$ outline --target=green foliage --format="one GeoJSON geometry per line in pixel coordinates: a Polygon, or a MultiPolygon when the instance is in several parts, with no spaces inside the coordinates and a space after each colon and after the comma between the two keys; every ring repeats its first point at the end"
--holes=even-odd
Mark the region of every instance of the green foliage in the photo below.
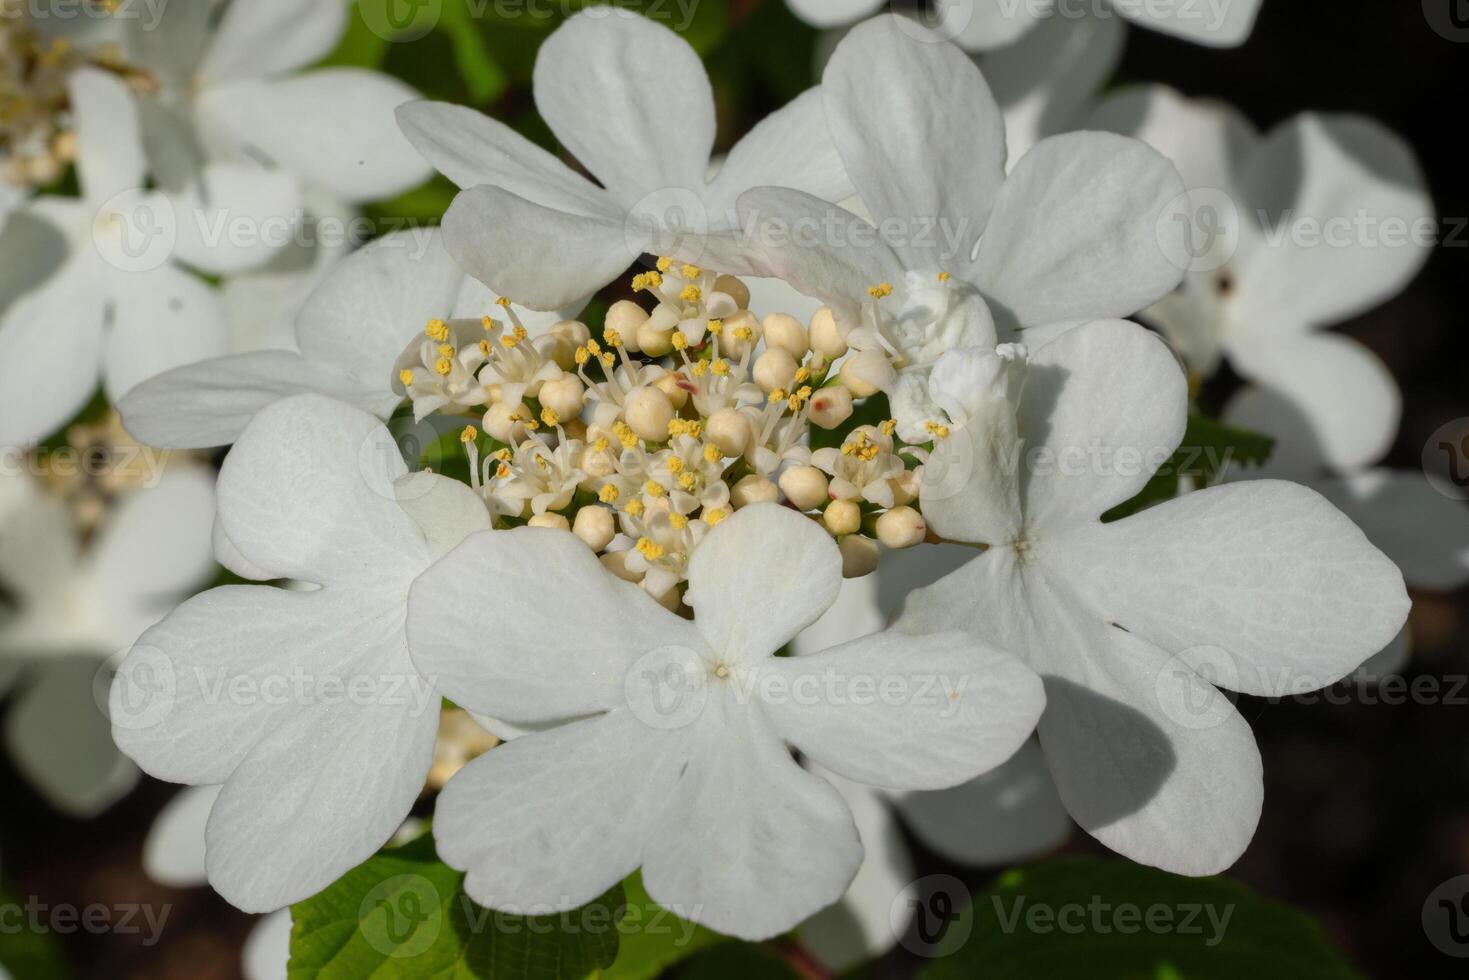
{"type": "Polygon", "coordinates": [[[1179,495],[1179,480],[1185,476],[1201,487],[1216,483],[1228,466],[1259,466],[1267,462],[1274,446],[1274,438],[1253,431],[1232,427],[1200,415],[1190,415],[1182,444],[1137,496],[1104,514],[1103,521],[1116,521],[1136,513],[1151,505],[1172,499],[1179,495]]]}
{"type": "Polygon", "coordinates": [[[642,883],[640,872],[636,872],[622,884],[626,899],[626,909],[618,924],[620,946],[617,958],[603,974],[603,980],[652,980],[669,967],[715,944],[725,948],[729,945],[722,936],[679,918],[656,904],[647,893],[642,883]]]}
{"type": "Polygon", "coordinates": [[[526,918],[487,910],[472,902],[462,889],[463,875],[438,861],[429,835],[404,846],[387,849],[355,868],[323,892],[292,907],[293,926],[289,975],[294,980],[364,978],[477,978],[481,980],[579,980],[611,965],[618,954],[617,916],[624,903],[620,885],[587,906],[565,913],[526,918]]]}
{"type": "Polygon", "coordinates": [[[937,950],[947,953],[919,974],[925,980],[960,980],[981,976],[993,980],[1089,980],[1100,976],[1116,980],[1300,980],[1351,980],[1357,976],[1313,920],[1298,911],[1260,898],[1241,885],[1224,878],[1185,878],[1121,860],[1059,858],[1005,875],[949,925],[951,953],[942,940],[937,950]]]}
{"type": "Polygon", "coordinates": [[[13,908],[20,914],[7,916],[6,928],[0,929],[0,970],[7,973],[16,980],[60,980],[69,976],[53,933],[30,928],[25,907],[8,893],[0,890],[0,908],[13,908]]]}

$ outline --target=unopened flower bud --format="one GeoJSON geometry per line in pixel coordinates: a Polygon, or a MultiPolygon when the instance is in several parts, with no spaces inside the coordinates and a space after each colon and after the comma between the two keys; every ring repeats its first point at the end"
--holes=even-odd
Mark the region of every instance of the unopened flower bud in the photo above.
{"type": "Polygon", "coordinates": [[[591,505],[583,507],[578,511],[572,529],[574,534],[591,548],[595,552],[600,552],[608,546],[615,536],[616,526],[612,511],[605,507],[591,505]]]}
{"type": "Polygon", "coordinates": [[[836,322],[834,314],[828,307],[821,307],[812,317],[809,327],[809,343],[813,350],[829,361],[833,361],[846,354],[848,347],[836,322]]]}
{"type": "Polygon", "coordinates": [[[842,576],[848,579],[860,578],[876,570],[879,561],[880,551],[877,541],[857,534],[852,534],[839,539],[837,543],[842,560],[842,576]]]}
{"type": "Polygon", "coordinates": [[[639,342],[639,329],[649,318],[649,314],[635,302],[628,300],[619,300],[610,307],[604,321],[607,330],[614,331],[622,338],[624,346],[631,352],[635,353],[641,350],[639,342]]]}
{"type": "Polygon", "coordinates": [[[509,445],[516,444],[525,438],[526,430],[524,426],[525,414],[521,405],[510,406],[504,402],[496,402],[489,407],[484,418],[483,427],[486,433],[499,442],[509,445]]]}
{"type": "Polygon", "coordinates": [[[927,525],[922,516],[913,508],[906,506],[899,506],[890,509],[881,515],[876,522],[877,540],[888,549],[899,550],[914,547],[923,541],[927,534],[927,525]]]}
{"type": "Polygon", "coordinates": [[[545,382],[540,388],[539,399],[544,407],[550,409],[563,420],[569,420],[578,417],[584,404],[585,387],[581,379],[572,374],[566,373],[555,379],[545,382]]]}
{"type": "Polygon", "coordinates": [[[714,290],[730,296],[734,301],[737,309],[743,310],[748,309],[750,301],[750,293],[748,287],[739,279],[733,275],[723,274],[717,277],[714,286],[714,290]]]}
{"type": "Polygon", "coordinates": [[[780,477],[779,486],[789,502],[800,511],[812,510],[824,504],[828,499],[828,480],[826,474],[813,466],[801,465],[788,468],[780,477]]]}
{"type": "Polygon", "coordinates": [[[689,392],[679,384],[679,374],[675,372],[670,372],[661,376],[654,382],[654,386],[668,397],[675,410],[682,409],[688,401],[689,392]]]}
{"type": "Polygon", "coordinates": [[[590,338],[590,332],[586,325],[576,320],[564,320],[558,322],[551,327],[548,333],[556,342],[551,358],[565,371],[575,370],[575,351],[590,338]]]}
{"type": "Polygon", "coordinates": [[[638,328],[636,336],[638,346],[643,353],[653,357],[662,357],[672,352],[673,347],[672,335],[678,324],[677,315],[666,306],[659,306],[638,328]]]}
{"type": "Polygon", "coordinates": [[[755,504],[777,502],[779,493],[776,485],[766,478],[757,474],[750,474],[739,481],[730,489],[730,501],[736,509],[755,504]]]}
{"type": "Polygon", "coordinates": [[[895,504],[900,506],[908,504],[918,498],[920,490],[920,482],[917,470],[905,470],[902,474],[889,480],[889,484],[893,492],[895,504]]]}
{"type": "Polygon", "coordinates": [[[720,352],[726,356],[737,359],[751,351],[762,335],[761,325],[754,315],[747,310],[741,310],[734,315],[723,319],[720,337],[720,352]]]}
{"type": "Polygon", "coordinates": [[[895,379],[895,372],[887,359],[881,352],[874,350],[858,352],[844,361],[839,375],[841,383],[849,389],[855,397],[862,398],[870,397],[890,386],[895,379]]]}
{"type": "Polygon", "coordinates": [[[853,393],[843,385],[834,385],[819,389],[810,400],[810,419],[813,424],[822,429],[834,429],[849,419],[853,413],[853,393]]]}
{"type": "Polygon", "coordinates": [[[641,386],[632,390],[623,401],[624,417],[628,425],[639,438],[649,442],[664,442],[669,438],[668,423],[674,418],[674,408],[668,396],[656,387],[641,386]]]}
{"type": "Polygon", "coordinates": [[[806,330],[795,317],[781,313],[767,315],[763,322],[764,337],[767,349],[781,348],[787,351],[799,362],[809,351],[809,344],[806,330]]]}
{"type": "Polygon", "coordinates": [[[743,455],[749,446],[752,439],[752,432],[750,422],[744,414],[732,408],[725,407],[717,410],[706,421],[704,428],[705,435],[726,457],[737,457],[743,455]]]}
{"type": "Polygon", "coordinates": [[[629,552],[625,551],[603,553],[599,559],[605,568],[618,578],[635,583],[640,582],[643,576],[641,572],[636,572],[627,568],[627,559],[629,552]]]}
{"type": "Polygon", "coordinates": [[[681,604],[682,597],[676,584],[671,586],[661,595],[654,597],[657,602],[670,612],[676,612],[681,604]]]}
{"type": "Polygon", "coordinates": [[[564,530],[570,530],[570,523],[564,515],[552,512],[534,515],[528,522],[528,526],[550,528],[564,530]]]}
{"type": "Polygon", "coordinates": [[[858,504],[850,500],[833,500],[827,506],[823,514],[823,524],[833,536],[854,535],[861,527],[862,514],[858,504]]]}
{"type": "Polygon", "coordinates": [[[754,381],[762,390],[768,393],[776,389],[790,389],[799,366],[791,353],[780,347],[771,347],[764,351],[755,362],[753,372],[754,381]]]}

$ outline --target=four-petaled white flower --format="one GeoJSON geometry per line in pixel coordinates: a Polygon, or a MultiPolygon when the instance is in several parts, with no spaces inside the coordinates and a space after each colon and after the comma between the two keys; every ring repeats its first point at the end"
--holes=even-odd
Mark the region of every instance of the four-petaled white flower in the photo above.
{"type": "Polygon", "coordinates": [[[248,578],[297,580],[317,587],[303,592],[258,585],[218,587],[188,600],[139,639],[117,673],[110,700],[114,738],[126,754],[157,778],[194,785],[223,785],[208,825],[208,874],[212,886],[238,908],[262,913],[313,895],[375,852],[397,829],[421,790],[431,762],[441,700],[431,681],[418,675],[408,657],[403,628],[409,587],[414,578],[471,530],[489,528],[488,512],[470,488],[438,475],[409,473],[388,431],[371,414],[318,395],[302,395],[268,406],[248,425],[224,463],[217,487],[221,561],[248,578]]]}
{"type": "Polygon", "coordinates": [[[607,573],[583,544],[564,532],[534,527],[474,536],[418,580],[410,599],[409,636],[415,662],[459,704],[515,722],[577,721],[510,742],[473,762],[450,781],[439,800],[434,831],[442,859],[468,872],[464,885],[472,898],[491,907],[568,909],[590,901],[641,865],[649,893],[662,904],[724,933],[755,940],[779,934],[842,896],[863,856],[852,818],[836,789],[795,764],[787,745],[843,777],[900,788],[940,788],[991,769],[1021,747],[1044,703],[1039,682],[1010,655],[952,633],[919,638],[886,632],[803,658],[771,656],[834,602],[842,579],[837,545],[813,522],[775,505],[754,505],[709,531],[690,559],[688,598],[697,613],[693,623],[664,610],[642,590],[607,573]]]}
{"type": "Polygon", "coordinates": [[[700,58],[683,38],[637,14],[598,6],[570,18],[545,41],[537,55],[534,81],[536,106],[558,140],[602,183],[594,184],[504,124],[463,107],[436,103],[411,103],[398,112],[405,133],[438,170],[463,189],[444,219],[447,246],[466,270],[501,293],[536,309],[551,309],[576,303],[619,276],[643,253],[666,255],[736,274],[755,272],[736,234],[735,205],[741,191],[770,184],[797,188],[829,201],[847,197],[851,189],[827,134],[819,92],[808,91],[752,129],[730,152],[712,179],[707,179],[715,133],[714,101],[700,58]]]}

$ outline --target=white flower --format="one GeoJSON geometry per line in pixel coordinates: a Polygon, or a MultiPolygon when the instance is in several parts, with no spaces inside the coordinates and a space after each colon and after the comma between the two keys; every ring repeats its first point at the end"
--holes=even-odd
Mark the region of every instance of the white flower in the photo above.
{"type": "Polygon", "coordinates": [[[464,189],[443,219],[448,246],[468,271],[505,295],[536,309],[550,309],[576,302],[620,276],[643,252],[709,265],[734,274],[753,272],[734,235],[736,199],[743,190],[762,185],[790,186],[833,201],[851,192],[826,133],[819,93],[810,90],[756,126],[730,153],[713,178],[706,180],[715,133],[714,101],[699,55],[675,33],[636,14],[611,7],[595,7],[570,17],[540,47],[535,65],[535,104],[557,138],[601,183],[599,187],[500,122],[463,107],[432,103],[408,104],[398,114],[405,133],[438,170],[464,189]]]}
{"type": "Polygon", "coordinates": [[[216,290],[168,260],[145,271],[125,270],[109,260],[137,244],[133,231],[151,229],[163,205],[155,192],[143,193],[144,161],[138,134],[137,106],[121,81],[108,74],[86,68],[70,78],[70,101],[76,120],[79,199],[52,196],[36,199],[8,219],[0,243],[7,274],[0,298],[0,446],[27,446],[52,432],[86,405],[101,375],[108,396],[114,402],[141,381],[170,368],[224,352],[226,341],[225,314],[216,290]]]}
{"type": "Polygon", "coordinates": [[[467,873],[465,888],[488,907],[569,909],[583,904],[640,866],[649,892],[659,903],[721,932],[754,940],[776,935],[841,897],[861,862],[862,850],[847,807],[833,787],[795,765],[786,744],[843,777],[905,788],[943,787],[998,765],[1024,742],[1042,702],[1038,683],[1007,654],[949,636],[916,639],[885,632],[808,658],[771,657],[835,600],[842,577],[837,545],[813,522],[775,505],[755,505],[711,529],[691,558],[689,574],[694,623],[667,612],[638,587],[607,574],[584,545],[564,532],[532,528],[475,536],[419,580],[411,596],[409,634],[416,664],[438,677],[455,702],[520,723],[582,717],[566,726],[520,738],[483,755],[453,778],[441,796],[433,828],[441,857],[467,873]],[[844,680],[888,685],[889,697],[846,698],[844,680]],[[917,679],[947,680],[949,694],[918,696],[917,679]]]}
{"type": "MultiPolygon", "coordinates": [[[[392,233],[340,262],[304,304],[297,319],[297,351],[267,350],[214,358],[172,370],[139,386],[119,403],[127,429],[143,443],[171,448],[196,448],[230,444],[258,410],[290,395],[311,392],[326,394],[386,419],[405,396],[393,369],[406,346],[436,318],[473,317],[477,327],[481,316],[496,308],[498,297],[461,272],[443,248],[436,230],[392,233]]],[[[549,327],[558,314],[520,314],[539,329],[549,327]]]]}
{"type": "Polygon", "coordinates": [[[922,414],[909,395],[926,387],[926,373],[941,350],[960,346],[994,346],[999,333],[1098,317],[1129,315],[1167,294],[1182,276],[1182,233],[1163,218],[1184,187],[1169,161],[1140,142],[1100,133],[1069,134],[1045,140],[1022,159],[1007,180],[1004,125],[994,99],[975,65],[957,48],[935,37],[924,42],[891,14],[857,26],[842,40],[825,71],[822,88],[833,138],[873,222],[790,189],[762,188],[740,197],[741,219],[763,248],[772,272],[829,304],[859,344],[887,351],[903,375],[888,384],[895,417],[907,428],[922,414]]]}
{"type": "Polygon", "coordinates": [[[386,429],[370,414],[317,395],[303,395],[268,406],[250,423],[223,464],[218,486],[221,561],[254,577],[296,579],[319,587],[306,593],[256,585],[215,588],[186,602],[142,636],[118,671],[110,699],[114,738],[121,749],[157,778],[197,785],[224,785],[211,811],[208,834],[208,880],[219,893],[245,911],[270,911],[313,894],[374,853],[395,832],[423,786],[432,758],[440,701],[432,683],[418,676],[409,660],[403,632],[409,583],[467,532],[490,524],[484,505],[468,488],[439,476],[409,473],[386,429]]]}
{"type": "Polygon", "coordinates": [[[1432,205],[1412,151],[1394,134],[1362,116],[1298,115],[1262,138],[1234,109],[1214,102],[1189,102],[1168,89],[1155,86],[1124,91],[1104,102],[1090,121],[1093,127],[1131,131],[1174,159],[1190,190],[1196,245],[1213,245],[1181,288],[1142,314],[1166,331],[1198,375],[1211,376],[1223,357],[1246,379],[1275,390],[1310,422],[1328,465],[1349,469],[1381,459],[1397,430],[1401,407],[1396,383],[1379,360],[1358,342],[1323,330],[1378,305],[1399,292],[1419,270],[1433,249],[1422,237],[1423,223],[1433,221],[1432,205]]]}
{"type": "Polygon", "coordinates": [[[996,477],[993,460],[1017,457],[991,445],[999,425],[972,425],[952,437],[960,441],[951,478],[924,482],[920,500],[930,527],[945,539],[988,545],[986,552],[942,580],[910,595],[897,628],[916,631],[959,627],[1017,652],[1046,679],[1048,706],[1039,726],[1040,740],[1062,799],[1075,819],[1102,842],[1132,859],[1182,874],[1212,874],[1230,865],[1249,843],[1262,803],[1261,762],[1247,724],[1213,684],[1255,695],[1280,696],[1333,684],[1388,642],[1401,627],[1409,607],[1399,571],[1341,514],[1310,489],[1275,481],[1233,484],[1192,493],[1109,525],[1098,517],[1135,496],[1182,439],[1186,424],[1187,383],[1163,342],[1134,324],[1103,320],[1066,333],[1034,354],[1019,404],[1018,429],[1027,439],[1024,464],[996,477]]]}
{"type": "Polygon", "coordinates": [[[1051,20],[1119,19],[1205,46],[1225,48],[1241,45],[1252,31],[1262,0],[1222,0],[1218,3],[1203,3],[1196,0],[1168,0],[1144,2],[1137,0],[1100,0],[1093,4],[1072,4],[1059,0],[939,0],[936,7],[941,29],[964,47],[975,50],[1001,48],[1019,42],[1051,20]]]}
{"type": "Polygon", "coordinates": [[[159,620],[177,600],[207,579],[214,567],[210,545],[214,495],[211,475],[201,467],[175,464],[165,470],[156,485],[132,491],[121,498],[86,546],[64,503],[31,487],[29,475],[0,475],[14,502],[0,509],[0,581],[17,605],[0,624],[0,691],[14,687],[14,701],[6,717],[6,743],[19,768],[54,806],[75,816],[93,816],[135,786],[138,772],[114,747],[107,723],[94,700],[93,683],[108,657],[126,648],[148,627],[159,620]]]}

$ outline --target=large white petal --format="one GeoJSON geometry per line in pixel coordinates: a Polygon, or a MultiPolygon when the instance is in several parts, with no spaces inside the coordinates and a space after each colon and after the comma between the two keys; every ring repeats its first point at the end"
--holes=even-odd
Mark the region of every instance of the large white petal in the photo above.
{"type": "Polygon", "coordinates": [[[112,270],[108,276],[112,306],[112,324],[106,340],[104,383],[110,399],[116,402],[142,382],[168,370],[224,354],[227,341],[226,315],[218,291],[201,279],[167,263],[147,271],[112,270]]]}
{"type": "Polygon", "coordinates": [[[207,272],[224,275],[257,268],[299,238],[304,214],[300,184],[292,175],[251,163],[215,162],[205,165],[171,202],[177,221],[176,257],[182,262],[207,272]]]}
{"type": "Polygon", "coordinates": [[[680,916],[742,940],[759,941],[779,934],[842,897],[859,867],[864,854],[852,816],[839,793],[829,784],[801,769],[771,730],[759,707],[718,701],[727,717],[713,725],[656,817],[644,856],[643,878],[651,898],[680,916]]]}
{"type": "Polygon", "coordinates": [[[1087,128],[1108,131],[1140,139],[1169,158],[1175,165],[1189,190],[1211,188],[1236,196],[1242,168],[1261,140],[1254,126],[1235,108],[1218,100],[1188,99],[1165,85],[1129,85],[1110,94],[1097,105],[1087,121],[1087,128]]]}
{"type": "Polygon", "coordinates": [[[731,663],[749,663],[771,655],[819,618],[836,600],[841,584],[841,558],[834,541],[816,522],[772,503],[746,507],[706,534],[689,561],[687,602],[693,607],[697,626],[716,656],[731,663]]]}
{"type": "Polygon", "coordinates": [[[201,99],[200,108],[241,152],[264,158],[306,182],[326,189],[348,201],[366,201],[391,197],[428,180],[432,169],[401,134],[394,114],[397,107],[417,97],[417,93],[403,83],[379,72],[350,68],[330,68],[283,80],[265,81],[250,80],[212,88],[201,99]]]}
{"type": "Polygon", "coordinates": [[[914,36],[922,29],[888,14],[857,26],[840,42],[822,77],[830,131],[854,185],[881,229],[891,220],[905,225],[902,242],[894,245],[915,270],[964,269],[975,241],[983,231],[1004,179],[1006,156],[1004,123],[990,90],[971,58],[937,36],[914,36]],[[952,234],[958,254],[947,254],[932,246],[952,234]],[[932,234],[933,222],[950,222],[943,236],[932,234]],[[927,247],[916,244],[926,228],[930,233],[927,247]]]}
{"type": "Polygon", "coordinates": [[[1018,162],[1001,190],[969,277],[989,298],[995,317],[1023,327],[1074,319],[1129,316],[1170,292],[1180,281],[1186,268],[1183,228],[1168,216],[1184,207],[1184,184],[1168,159],[1139,141],[1108,133],[1084,132],[1052,137],[1041,142],[1018,162]]]}
{"type": "Polygon", "coordinates": [[[667,645],[687,648],[697,656],[705,649],[694,627],[657,604],[645,591],[610,574],[579,539],[564,531],[542,528],[520,528],[476,534],[418,578],[409,600],[410,648],[420,670],[442,687],[449,698],[471,710],[516,723],[534,723],[604,711],[625,703],[624,685],[629,669],[641,657],[667,645]]]}
{"type": "Polygon", "coordinates": [[[1243,43],[1251,34],[1262,0],[1227,0],[1221,4],[1150,4],[1122,3],[1115,8],[1118,14],[1149,28],[1209,47],[1234,47],[1243,43]]]}
{"type": "Polygon", "coordinates": [[[989,771],[1011,757],[1032,733],[1045,703],[1040,680],[1015,657],[958,632],[917,637],[886,631],[818,654],[794,658],[776,658],[761,667],[762,676],[779,682],[766,697],[766,710],[776,731],[809,758],[847,778],[889,788],[930,790],[950,787],[989,771]]]}
{"type": "Polygon", "coordinates": [[[1400,572],[1349,519],[1311,489],[1279,481],[1251,481],[1197,491],[1115,523],[1081,528],[1055,543],[1071,586],[1103,621],[1115,623],[1200,669],[1214,668],[1219,686],[1261,696],[1282,696],[1323,688],[1342,678],[1391,641],[1405,622],[1409,605],[1400,572]]]}
{"type": "Polygon", "coordinates": [[[206,81],[210,83],[228,79],[261,77],[288,72],[306,66],[330,53],[348,27],[348,5],[330,0],[276,0],[268,3],[230,3],[199,69],[206,81]]]}
{"type": "Polygon", "coordinates": [[[966,49],[979,51],[1013,45],[1038,28],[1045,19],[1067,19],[1056,16],[1049,2],[1015,2],[1011,0],[939,0],[935,8],[942,31],[966,49]]]}
{"type": "Polygon", "coordinates": [[[141,190],[146,169],[138,110],[127,85],[114,75],[90,67],[74,72],[70,81],[69,92],[78,142],[77,159],[78,180],[87,201],[97,206],[123,192],[141,190]]]}
{"type": "Polygon", "coordinates": [[[205,844],[206,827],[209,813],[220,793],[222,786],[200,786],[184,788],[167,803],[155,819],[144,842],[143,869],[153,881],[172,887],[183,888],[200,886],[207,883],[205,844]]]}
{"type": "Polygon", "coordinates": [[[626,205],[635,203],[651,191],[669,189],[702,190],[715,134],[713,94],[701,61],[690,45],[669,29],[638,14],[613,7],[595,7],[570,17],[539,47],[534,72],[534,95],[537,108],[560,142],[626,205]]]}
{"type": "Polygon", "coordinates": [[[711,215],[733,219],[738,198],[744,191],[761,186],[790,187],[826,200],[837,201],[851,196],[853,188],[830,134],[821,90],[813,87],[760,121],[730,150],[708,188],[706,203],[711,215]]]}
{"type": "Polygon", "coordinates": [[[255,926],[245,940],[241,953],[241,966],[245,980],[287,980],[290,954],[291,937],[293,925],[290,910],[284,909],[265,916],[255,926]]]}
{"type": "Polygon", "coordinates": [[[883,4],[880,0],[787,0],[787,4],[791,10],[801,21],[818,28],[827,28],[836,27],[854,22],[880,9],[883,4]]]}
{"type": "Polygon", "coordinates": [[[1033,354],[1019,411],[1020,429],[1027,441],[1021,474],[1026,527],[1040,535],[1068,525],[1090,521],[1137,494],[1180,443],[1186,430],[1188,393],[1185,375],[1161,338],[1130,322],[1100,321],[1069,331],[1033,354]]]}

